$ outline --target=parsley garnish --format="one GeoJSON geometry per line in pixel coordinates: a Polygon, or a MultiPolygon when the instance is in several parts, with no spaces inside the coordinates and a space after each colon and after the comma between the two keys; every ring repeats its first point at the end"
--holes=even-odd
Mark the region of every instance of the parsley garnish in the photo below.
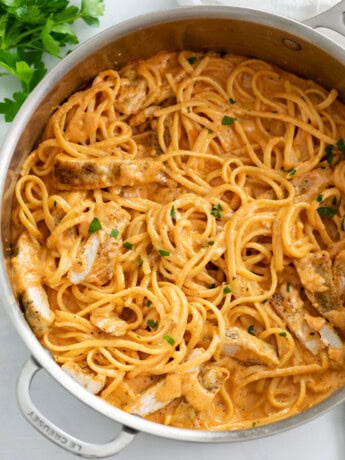
{"type": "Polygon", "coordinates": [[[124,244],[123,242],[123,248],[128,249],[126,250],[131,250],[133,248],[133,244],[129,242],[125,242],[124,244]]]}
{"type": "Polygon", "coordinates": [[[323,200],[323,195],[321,194],[317,196],[316,201],[318,202],[322,202],[323,200]]]}
{"type": "Polygon", "coordinates": [[[158,250],[159,254],[163,257],[166,257],[170,255],[170,252],[162,249],[160,249],[158,250]]]}
{"type": "Polygon", "coordinates": [[[104,9],[103,0],[82,0],[80,9],[76,6],[70,4],[68,0],[30,0],[0,0],[0,67],[6,71],[0,75],[9,74],[16,78],[21,83],[21,89],[13,93],[12,98],[5,98],[0,104],[0,113],[5,114],[5,121],[11,121],[28,95],[43,77],[47,71],[44,62],[44,55],[48,53],[59,59],[61,51],[66,45],[74,45],[78,43],[78,39],[71,26],[76,20],[81,18],[88,24],[98,24],[97,17],[102,15],[104,9]]]}
{"type": "Polygon", "coordinates": [[[253,422],[252,423],[252,427],[256,427],[257,423],[255,421],[253,422]]]}
{"type": "Polygon", "coordinates": [[[296,174],[296,170],[297,169],[293,168],[287,171],[288,175],[290,175],[291,176],[296,174]]]}
{"type": "Polygon", "coordinates": [[[102,226],[99,219],[96,217],[95,216],[89,226],[88,233],[92,234],[93,233],[97,232],[98,230],[102,229],[102,226]]]}
{"type": "Polygon", "coordinates": [[[254,325],[250,325],[247,330],[249,334],[253,335],[254,336],[255,336],[255,332],[254,325]]]}
{"type": "Polygon", "coordinates": [[[146,306],[149,307],[152,305],[152,301],[150,300],[149,299],[146,303],[146,306]]]}
{"type": "Polygon", "coordinates": [[[176,345],[175,344],[175,340],[171,337],[172,336],[167,335],[163,336],[163,340],[164,340],[172,346],[176,345]]]}
{"type": "Polygon", "coordinates": [[[328,164],[332,164],[333,160],[333,151],[334,145],[330,144],[331,145],[327,145],[325,149],[326,155],[326,160],[328,164]]]}
{"type": "Polygon", "coordinates": [[[191,65],[195,64],[195,63],[197,59],[195,56],[192,56],[187,59],[190,65],[191,63],[191,65]]]}
{"type": "Polygon", "coordinates": [[[57,202],[58,201],[54,200],[53,205],[55,208],[57,206],[57,202]]]}
{"type": "Polygon", "coordinates": [[[231,290],[229,286],[227,286],[223,289],[223,293],[226,294],[232,293],[231,292],[231,290]]]}
{"type": "Polygon", "coordinates": [[[191,109],[188,105],[187,110],[188,115],[191,111],[191,109]]]}
{"type": "Polygon", "coordinates": [[[158,326],[158,322],[155,321],[151,319],[147,320],[147,322],[148,326],[152,329],[156,329],[158,326]]]}
{"type": "Polygon", "coordinates": [[[345,154],[345,144],[343,139],[341,138],[336,142],[338,149],[339,149],[341,153],[345,154]]]}
{"type": "Polygon", "coordinates": [[[140,256],[139,261],[139,266],[142,266],[144,262],[144,261],[140,256]]]}
{"type": "Polygon", "coordinates": [[[345,229],[344,222],[345,218],[345,214],[342,218],[340,226],[342,232],[343,231],[344,233],[345,229]]]}
{"type": "Polygon", "coordinates": [[[170,210],[170,216],[172,220],[176,222],[177,217],[174,205],[173,204],[170,210]]]}
{"type": "Polygon", "coordinates": [[[118,237],[119,233],[119,231],[117,229],[113,228],[110,233],[110,236],[116,238],[118,237]]]}
{"type": "Polygon", "coordinates": [[[222,120],[222,125],[232,125],[236,120],[236,118],[230,117],[226,115],[225,115],[222,120]]]}
{"type": "Polygon", "coordinates": [[[216,243],[213,241],[209,241],[202,245],[202,248],[206,248],[210,246],[212,246],[216,243]]]}
{"type": "Polygon", "coordinates": [[[286,286],[286,291],[289,292],[290,292],[290,283],[287,283],[286,286]]]}
{"type": "Polygon", "coordinates": [[[279,333],[279,336],[284,337],[288,336],[286,335],[288,334],[284,331],[283,331],[279,333]]]}
{"type": "Polygon", "coordinates": [[[211,289],[213,289],[217,286],[215,285],[217,284],[213,283],[211,284],[206,288],[211,289]]]}
{"type": "Polygon", "coordinates": [[[317,210],[318,214],[322,217],[334,217],[337,211],[333,208],[325,206],[326,207],[319,207],[317,210]]]}
{"type": "Polygon", "coordinates": [[[232,98],[229,98],[229,103],[231,104],[235,104],[236,101],[232,98]]]}
{"type": "Polygon", "coordinates": [[[213,134],[213,130],[209,128],[207,128],[208,134],[213,134]]]}
{"type": "Polygon", "coordinates": [[[337,200],[336,197],[333,197],[332,204],[334,206],[338,205],[337,204],[337,200]]]}
{"type": "Polygon", "coordinates": [[[220,211],[224,210],[223,209],[221,205],[222,204],[217,204],[219,205],[213,205],[210,214],[217,218],[217,219],[221,219],[221,216],[220,211]]]}

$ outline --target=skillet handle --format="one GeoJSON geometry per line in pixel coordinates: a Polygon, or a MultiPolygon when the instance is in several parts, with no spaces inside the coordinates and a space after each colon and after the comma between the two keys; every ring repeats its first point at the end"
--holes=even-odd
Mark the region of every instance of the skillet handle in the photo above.
{"type": "Polygon", "coordinates": [[[303,21],[303,23],[313,28],[322,27],[330,29],[336,31],[345,37],[345,26],[344,22],[345,16],[345,0],[342,0],[331,8],[319,14],[308,19],[303,21]]]}
{"type": "Polygon", "coordinates": [[[122,430],[116,438],[108,443],[102,444],[95,444],[82,441],[59,428],[49,420],[37,409],[32,401],[30,394],[30,388],[34,375],[42,368],[32,357],[27,360],[20,373],[17,384],[17,398],[18,404],[24,416],[29,423],[42,434],[51,441],[71,453],[86,458],[105,458],[117,454],[129,445],[134,439],[137,433],[136,431],[126,426],[122,426],[122,430]]]}

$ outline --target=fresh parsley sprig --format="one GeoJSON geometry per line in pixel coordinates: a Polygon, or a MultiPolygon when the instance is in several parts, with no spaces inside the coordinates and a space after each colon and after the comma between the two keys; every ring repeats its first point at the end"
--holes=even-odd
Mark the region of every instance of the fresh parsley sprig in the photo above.
{"type": "Polygon", "coordinates": [[[70,26],[78,19],[82,19],[89,25],[98,24],[98,17],[102,15],[104,10],[103,0],[81,0],[80,8],[69,4],[69,0],[0,0],[0,66],[5,72],[0,72],[0,76],[9,74],[19,80],[21,85],[21,90],[13,93],[12,98],[5,98],[0,104],[0,113],[4,115],[6,121],[12,121],[18,110],[29,94],[47,72],[43,59],[44,54],[48,53],[57,58],[61,57],[62,48],[68,45],[78,44],[78,37],[70,26]]]}

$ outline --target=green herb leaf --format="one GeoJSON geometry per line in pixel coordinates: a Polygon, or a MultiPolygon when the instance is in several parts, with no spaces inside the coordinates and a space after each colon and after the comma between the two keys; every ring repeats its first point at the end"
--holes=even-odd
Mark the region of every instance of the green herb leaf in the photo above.
{"type": "Polygon", "coordinates": [[[171,337],[172,336],[167,335],[163,336],[163,340],[164,340],[172,346],[176,345],[175,344],[175,340],[171,337]]]}
{"type": "Polygon", "coordinates": [[[170,256],[170,252],[162,249],[159,249],[158,251],[161,256],[164,257],[170,256]]]}
{"type": "Polygon", "coordinates": [[[152,329],[156,329],[158,326],[158,322],[155,321],[151,319],[147,320],[147,322],[148,326],[152,329]]]}
{"type": "Polygon", "coordinates": [[[206,288],[211,289],[213,289],[217,286],[215,285],[217,284],[213,283],[211,284],[206,288]]]}
{"type": "Polygon", "coordinates": [[[236,101],[232,98],[229,98],[229,103],[231,104],[235,104],[236,101]]]}
{"type": "Polygon", "coordinates": [[[222,120],[222,125],[232,125],[236,120],[236,118],[230,117],[226,115],[225,115],[222,120]]]}
{"type": "Polygon", "coordinates": [[[279,333],[279,336],[284,337],[288,336],[286,335],[288,334],[284,331],[283,331],[279,333]]]}
{"type": "Polygon", "coordinates": [[[335,216],[337,211],[336,209],[329,207],[325,206],[323,207],[319,207],[317,210],[318,214],[322,217],[331,217],[331,218],[335,216]]]}
{"type": "Polygon", "coordinates": [[[317,196],[316,201],[318,202],[322,202],[323,200],[323,195],[321,194],[317,196]]]}
{"type": "Polygon", "coordinates": [[[287,283],[286,286],[286,290],[289,294],[290,290],[290,283],[287,283]]]}
{"type": "Polygon", "coordinates": [[[177,217],[176,212],[174,205],[172,205],[170,211],[170,216],[173,221],[176,222],[177,217]]]}
{"type": "Polygon", "coordinates": [[[113,228],[110,233],[110,236],[114,238],[117,238],[119,234],[119,233],[118,229],[114,228],[113,228]]]}
{"type": "Polygon", "coordinates": [[[197,59],[195,56],[192,56],[187,59],[190,65],[191,63],[191,65],[195,64],[195,63],[197,59]]]}
{"type": "Polygon", "coordinates": [[[247,330],[249,334],[253,335],[254,337],[255,335],[255,330],[254,325],[250,325],[247,330]]]}
{"type": "Polygon", "coordinates": [[[337,204],[337,198],[335,197],[333,197],[332,204],[334,206],[338,205],[337,204]]]}
{"type": "Polygon", "coordinates": [[[89,25],[98,25],[99,21],[98,20],[98,16],[102,16],[104,12],[104,7],[103,0],[82,0],[81,9],[81,13],[80,15],[83,20],[89,25]]]}
{"type": "Polygon", "coordinates": [[[325,149],[326,155],[326,160],[328,164],[332,164],[333,162],[333,151],[334,145],[330,144],[331,145],[327,145],[325,149]]]}
{"type": "Polygon", "coordinates": [[[187,109],[187,113],[190,114],[191,113],[191,109],[188,105],[187,109]]]}
{"type": "Polygon", "coordinates": [[[207,128],[208,134],[213,134],[213,130],[209,128],[207,128]]]}
{"type": "Polygon", "coordinates": [[[123,244],[123,248],[128,249],[126,250],[131,250],[133,248],[133,244],[129,242],[124,242],[123,244]]]}
{"type": "Polygon", "coordinates": [[[228,286],[227,286],[223,289],[223,293],[226,294],[232,293],[231,292],[231,288],[228,286]]]}
{"type": "Polygon", "coordinates": [[[146,303],[146,307],[150,307],[152,305],[152,301],[150,300],[149,299],[146,303]]]}
{"type": "Polygon", "coordinates": [[[206,248],[214,245],[215,243],[214,241],[210,241],[205,243],[202,245],[202,248],[206,248]]]}
{"type": "Polygon", "coordinates": [[[139,261],[139,266],[142,266],[144,262],[144,261],[140,256],[139,261]]]}
{"type": "Polygon", "coordinates": [[[342,138],[340,139],[336,142],[337,146],[341,153],[345,154],[345,144],[343,139],[342,138]]]}
{"type": "Polygon", "coordinates": [[[102,226],[99,219],[96,217],[95,216],[89,226],[88,233],[90,233],[91,234],[96,232],[103,228],[102,227],[102,226]]]}
{"type": "Polygon", "coordinates": [[[293,168],[287,171],[288,175],[290,175],[291,176],[296,174],[296,170],[297,169],[293,168]]]}
{"type": "Polygon", "coordinates": [[[252,427],[256,427],[257,423],[258,422],[253,421],[252,423],[252,427]]]}
{"type": "Polygon", "coordinates": [[[221,219],[221,216],[220,211],[224,210],[220,204],[217,205],[213,205],[210,214],[217,218],[217,219],[221,219]]]}

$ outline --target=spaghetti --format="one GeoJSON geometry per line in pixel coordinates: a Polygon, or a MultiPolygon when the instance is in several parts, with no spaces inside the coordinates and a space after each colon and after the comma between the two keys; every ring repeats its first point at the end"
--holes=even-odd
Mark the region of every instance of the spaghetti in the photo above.
{"type": "Polygon", "coordinates": [[[242,429],[279,420],[309,408],[344,384],[345,284],[345,158],[345,107],[337,100],[336,90],[327,91],[314,82],[301,79],[260,60],[233,55],[184,51],[177,53],[162,52],[150,58],[129,64],[119,71],[107,70],[97,75],[88,89],[73,94],[52,116],[36,149],[26,158],[16,188],[16,201],[12,218],[16,250],[12,259],[13,283],[27,319],[36,335],[64,370],[92,392],[125,411],[172,426],[212,430],[242,429]]]}

